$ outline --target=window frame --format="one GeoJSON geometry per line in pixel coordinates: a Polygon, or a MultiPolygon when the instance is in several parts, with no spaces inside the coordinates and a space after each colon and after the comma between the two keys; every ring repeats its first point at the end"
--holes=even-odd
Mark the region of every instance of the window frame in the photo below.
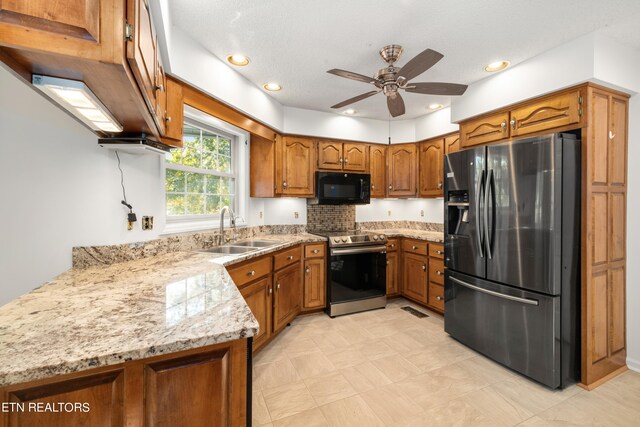
{"type": "MultiPolygon", "coordinates": [[[[233,206],[230,206],[238,218],[235,224],[241,226],[246,225],[245,219],[247,203],[240,199],[248,197],[248,192],[245,192],[246,182],[241,164],[244,158],[241,154],[240,146],[243,140],[248,142],[248,134],[218,119],[192,107],[185,105],[184,124],[230,139],[231,143],[231,173],[223,172],[179,164],[168,163],[165,157],[162,157],[162,202],[165,225],[163,234],[171,234],[180,232],[204,230],[220,226],[220,214],[202,214],[168,215],[167,208],[167,193],[166,189],[167,169],[204,174],[208,175],[233,178],[234,182],[233,206]]],[[[225,224],[229,223],[225,215],[225,224]]]]}

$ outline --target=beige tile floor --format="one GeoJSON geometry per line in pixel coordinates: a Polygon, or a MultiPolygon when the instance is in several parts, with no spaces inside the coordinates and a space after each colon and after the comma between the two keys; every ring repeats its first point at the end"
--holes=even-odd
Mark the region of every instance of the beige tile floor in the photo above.
{"type": "Polygon", "coordinates": [[[549,390],[489,360],[451,339],[443,330],[442,317],[421,308],[431,317],[420,319],[399,308],[409,304],[405,299],[392,300],[385,309],[330,319],[325,313],[299,317],[254,358],[253,426],[337,426],[342,427],[355,426],[522,425],[584,425],[623,426],[640,425],[640,374],[628,371],[591,392],[573,386],[561,391],[549,390]]]}

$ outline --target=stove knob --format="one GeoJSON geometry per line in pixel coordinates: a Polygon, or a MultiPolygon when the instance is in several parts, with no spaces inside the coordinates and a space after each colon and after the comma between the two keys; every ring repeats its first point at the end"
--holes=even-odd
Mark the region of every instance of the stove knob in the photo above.
{"type": "Polygon", "coordinates": [[[344,237],[340,239],[342,240],[341,241],[344,243],[348,241],[349,240],[345,237],[344,237]]]}
{"type": "Polygon", "coordinates": [[[340,242],[340,238],[335,238],[333,239],[334,243],[338,243],[340,242]]]}
{"type": "Polygon", "coordinates": [[[374,241],[376,241],[380,238],[376,235],[374,235],[373,238],[374,241]]]}

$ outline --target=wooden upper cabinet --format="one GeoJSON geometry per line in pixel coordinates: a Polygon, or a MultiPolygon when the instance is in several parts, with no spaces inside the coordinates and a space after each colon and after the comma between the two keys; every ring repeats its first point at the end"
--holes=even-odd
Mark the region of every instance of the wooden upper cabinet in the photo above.
{"type": "Polygon", "coordinates": [[[322,140],[318,142],[318,169],[342,170],[343,164],[343,153],[342,142],[322,140]]]}
{"type": "Polygon", "coordinates": [[[451,135],[444,138],[445,154],[448,154],[459,151],[461,150],[460,141],[460,135],[459,133],[457,134],[451,135]]]}
{"type": "Polygon", "coordinates": [[[157,40],[153,26],[151,16],[149,9],[148,0],[128,0],[127,5],[127,21],[133,25],[132,37],[127,41],[126,52],[127,59],[147,105],[151,112],[157,115],[156,97],[160,87],[157,83],[159,74],[157,69],[158,65],[158,51],[157,40]]]}
{"type": "Polygon", "coordinates": [[[81,56],[87,59],[115,63],[122,59],[122,40],[124,24],[124,2],[111,0],[69,0],[63,1],[41,0],[11,0],[0,2],[0,45],[26,48],[33,50],[73,56],[81,56]]]}
{"type": "Polygon", "coordinates": [[[367,145],[362,143],[344,143],[343,146],[344,165],[343,170],[347,171],[364,172],[367,170],[367,145]]]}
{"type": "Polygon", "coordinates": [[[166,78],[166,109],[164,121],[165,121],[165,138],[171,141],[164,141],[166,144],[182,148],[183,142],[184,108],[184,102],[182,85],[170,78],[166,78]]]}
{"type": "Polygon", "coordinates": [[[386,146],[382,145],[370,145],[370,164],[371,186],[371,192],[370,196],[373,198],[385,198],[386,182],[386,146]]]}
{"type": "Polygon", "coordinates": [[[445,140],[441,138],[419,143],[419,189],[421,197],[437,197],[443,195],[443,174],[444,150],[445,140]]]}
{"type": "Polygon", "coordinates": [[[367,145],[362,143],[345,143],[337,141],[321,140],[318,143],[318,169],[333,170],[339,170],[359,172],[365,172],[367,168],[367,145]]]}
{"type": "Polygon", "coordinates": [[[610,130],[607,135],[609,150],[609,160],[608,164],[609,174],[609,184],[613,186],[625,186],[627,173],[627,119],[628,115],[627,108],[629,102],[625,99],[611,96],[609,112],[610,130]]]}
{"type": "Polygon", "coordinates": [[[545,98],[535,102],[527,104],[521,107],[510,110],[510,133],[512,137],[520,136],[555,128],[576,124],[580,122],[582,115],[582,95],[580,90],[577,90],[545,98]]]}
{"type": "Polygon", "coordinates": [[[467,148],[476,145],[499,141],[509,137],[508,127],[509,117],[509,112],[502,112],[485,116],[462,123],[460,127],[460,144],[461,148],[467,148]]]}
{"type": "Polygon", "coordinates": [[[417,193],[417,153],[416,144],[399,144],[389,146],[388,151],[388,196],[393,197],[415,197],[417,193]]]}
{"type": "Polygon", "coordinates": [[[283,137],[278,151],[279,155],[281,169],[275,171],[280,172],[280,186],[282,195],[297,196],[307,196],[312,197],[314,193],[314,144],[312,139],[299,137],[283,137]]]}
{"type": "Polygon", "coordinates": [[[159,88],[156,92],[156,97],[155,120],[161,135],[165,135],[166,131],[166,120],[165,122],[168,96],[167,98],[167,81],[164,69],[160,64],[157,64],[156,81],[156,86],[159,88]]]}

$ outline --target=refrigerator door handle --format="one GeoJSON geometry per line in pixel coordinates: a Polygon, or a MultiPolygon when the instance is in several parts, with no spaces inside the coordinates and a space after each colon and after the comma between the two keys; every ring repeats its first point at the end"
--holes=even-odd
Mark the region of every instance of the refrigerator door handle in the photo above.
{"type": "Polygon", "coordinates": [[[453,281],[460,285],[476,291],[480,292],[501,298],[525,304],[539,306],[539,301],[534,299],[517,297],[500,293],[495,291],[490,290],[479,287],[460,280],[454,277],[448,277],[453,281]]]}
{"type": "Polygon", "coordinates": [[[484,258],[484,241],[482,237],[483,232],[482,227],[482,222],[480,218],[480,207],[483,197],[483,193],[485,189],[485,185],[484,181],[485,175],[485,171],[483,170],[480,177],[479,176],[476,192],[477,197],[475,207],[475,212],[477,224],[476,225],[476,235],[479,247],[480,255],[481,258],[484,258]]]}
{"type": "Polygon", "coordinates": [[[491,185],[493,178],[493,168],[488,173],[487,178],[485,183],[484,198],[484,223],[485,245],[488,259],[492,259],[492,255],[491,246],[492,243],[491,238],[491,233],[489,227],[489,207],[490,193],[492,188],[491,185]]]}

